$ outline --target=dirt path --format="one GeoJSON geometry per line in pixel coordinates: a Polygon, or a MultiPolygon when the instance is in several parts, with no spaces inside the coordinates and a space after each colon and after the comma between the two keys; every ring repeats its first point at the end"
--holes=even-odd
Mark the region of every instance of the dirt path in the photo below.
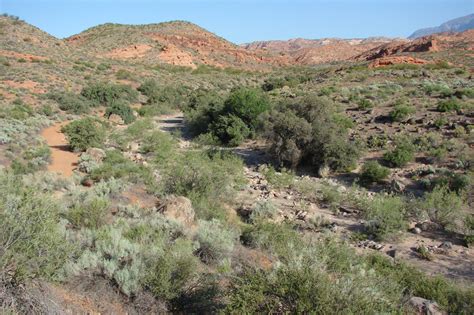
{"type": "Polygon", "coordinates": [[[78,154],[70,151],[65,135],[61,131],[61,127],[69,122],[61,122],[53,125],[45,129],[41,132],[41,136],[45,139],[51,151],[51,162],[48,166],[48,171],[52,172],[57,173],[64,177],[68,177],[72,176],[74,168],[76,168],[79,156],[78,154]]]}

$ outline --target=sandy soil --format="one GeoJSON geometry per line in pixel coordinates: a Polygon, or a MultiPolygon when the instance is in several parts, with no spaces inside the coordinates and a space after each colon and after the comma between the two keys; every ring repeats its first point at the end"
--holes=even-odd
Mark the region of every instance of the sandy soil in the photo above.
{"type": "Polygon", "coordinates": [[[65,135],[61,131],[61,127],[68,122],[61,122],[53,125],[47,128],[42,131],[41,135],[46,141],[51,150],[51,162],[48,167],[48,171],[57,173],[65,177],[69,177],[73,175],[73,170],[76,168],[79,156],[77,153],[71,152],[67,141],[65,135]]]}

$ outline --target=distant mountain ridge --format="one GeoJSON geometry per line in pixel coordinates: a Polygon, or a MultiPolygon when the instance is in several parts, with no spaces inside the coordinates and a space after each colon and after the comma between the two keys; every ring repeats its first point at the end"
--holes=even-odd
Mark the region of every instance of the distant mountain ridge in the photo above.
{"type": "Polygon", "coordinates": [[[470,29],[474,29],[474,14],[470,14],[465,16],[454,19],[446,22],[436,27],[432,27],[420,29],[416,31],[407,38],[413,39],[429,35],[436,33],[447,32],[462,32],[470,29]]]}

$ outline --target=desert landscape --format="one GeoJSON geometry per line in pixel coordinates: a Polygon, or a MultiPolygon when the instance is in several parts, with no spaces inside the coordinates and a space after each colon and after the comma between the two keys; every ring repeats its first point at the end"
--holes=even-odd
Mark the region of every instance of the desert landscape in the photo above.
{"type": "Polygon", "coordinates": [[[65,38],[57,38],[11,14],[0,16],[0,314],[110,314],[207,313],[252,314],[474,314],[474,14],[418,31],[406,38],[377,37],[274,40],[235,44],[191,22],[179,21],[140,25],[105,23],[65,38]]]}

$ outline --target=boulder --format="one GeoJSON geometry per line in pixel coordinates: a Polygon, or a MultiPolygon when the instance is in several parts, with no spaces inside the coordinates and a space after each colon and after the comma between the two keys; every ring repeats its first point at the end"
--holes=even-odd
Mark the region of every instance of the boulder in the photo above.
{"type": "Polygon", "coordinates": [[[121,125],[125,124],[124,123],[123,119],[120,116],[116,114],[111,114],[108,118],[109,121],[116,124],[121,125]]]}
{"type": "Polygon", "coordinates": [[[413,308],[416,313],[416,314],[425,315],[443,315],[447,313],[443,312],[437,303],[420,297],[413,297],[408,301],[409,305],[413,308]]]}
{"type": "Polygon", "coordinates": [[[391,190],[395,192],[400,193],[404,191],[406,187],[406,186],[400,177],[396,176],[392,179],[392,180],[390,184],[391,190]]]}
{"type": "Polygon", "coordinates": [[[187,198],[182,196],[174,197],[176,196],[170,196],[165,202],[158,207],[159,211],[169,218],[173,219],[186,225],[190,225],[194,222],[195,214],[191,201],[187,198]]]}
{"type": "Polygon", "coordinates": [[[99,163],[103,161],[103,160],[106,156],[106,154],[104,150],[97,148],[88,148],[85,153],[91,157],[95,162],[99,163]]]}

